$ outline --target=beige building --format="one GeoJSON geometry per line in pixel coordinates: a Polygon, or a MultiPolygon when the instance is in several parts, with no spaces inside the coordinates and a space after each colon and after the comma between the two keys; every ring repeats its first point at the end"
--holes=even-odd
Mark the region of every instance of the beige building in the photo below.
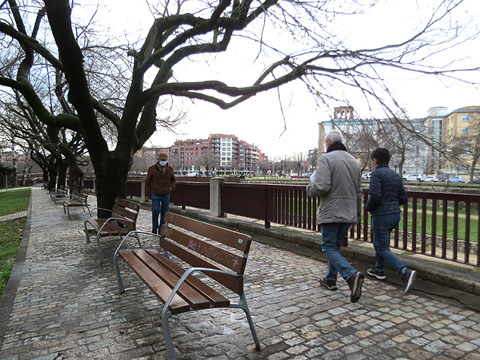
{"type": "MultiPolygon", "coordinates": [[[[444,117],[442,124],[442,141],[443,145],[449,152],[449,156],[443,156],[442,169],[444,173],[454,175],[464,175],[464,177],[470,173],[473,159],[472,154],[476,153],[475,148],[478,144],[480,140],[480,106],[468,106],[453,111],[444,117]]],[[[475,172],[478,176],[478,163],[475,172]]]]}

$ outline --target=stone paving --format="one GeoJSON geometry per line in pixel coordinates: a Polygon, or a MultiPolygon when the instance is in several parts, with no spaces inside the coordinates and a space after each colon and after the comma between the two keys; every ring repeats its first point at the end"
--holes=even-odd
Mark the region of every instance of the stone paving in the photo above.
{"type": "MultiPolygon", "coordinates": [[[[176,315],[169,321],[177,359],[413,359],[480,359],[480,313],[450,300],[413,291],[404,297],[400,287],[366,278],[363,295],[359,302],[350,304],[348,287],[344,281],[338,280],[339,291],[329,291],[319,286],[318,280],[326,270],[326,263],[254,242],[246,270],[246,295],[262,346],[262,352],[255,351],[251,335],[242,311],[237,309],[214,309],[176,315]]],[[[147,288],[126,268],[121,266],[127,293],[118,295],[111,259],[117,240],[102,239],[106,262],[102,267],[97,261],[95,243],[87,244],[82,229],[86,215],[80,209],[72,214],[73,220],[68,220],[61,206],[55,206],[44,190],[33,188],[30,237],[22,274],[0,348],[0,359],[166,359],[166,353],[161,329],[160,304],[147,288]]],[[[150,226],[150,212],[142,210],[139,217],[138,228],[147,231],[150,226]]]]}

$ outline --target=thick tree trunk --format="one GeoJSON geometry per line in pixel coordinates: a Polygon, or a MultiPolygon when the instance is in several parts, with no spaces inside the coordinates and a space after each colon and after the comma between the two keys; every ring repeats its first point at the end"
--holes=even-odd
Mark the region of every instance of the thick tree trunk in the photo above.
{"type": "Polygon", "coordinates": [[[48,168],[44,167],[41,167],[42,170],[43,186],[44,189],[48,189],[49,177],[48,172],[48,168]]]}
{"type": "Polygon", "coordinates": [[[48,182],[47,189],[50,191],[55,191],[56,187],[57,174],[58,174],[57,168],[54,166],[52,166],[48,168],[48,182]]]}
{"type": "Polygon", "coordinates": [[[84,174],[81,169],[77,166],[69,166],[68,170],[69,169],[68,173],[69,177],[68,180],[68,184],[70,191],[71,194],[75,195],[79,195],[81,191],[83,188],[83,184],[84,174]]]}
{"type": "MultiPolygon", "coordinates": [[[[99,208],[112,209],[115,202],[116,198],[126,198],[126,183],[133,156],[119,156],[114,152],[110,152],[103,161],[102,166],[95,166],[96,185],[97,193],[97,205],[99,208]]],[[[98,217],[110,217],[110,213],[105,211],[98,211],[98,217]]]]}
{"type": "Polygon", "coordinates": [[[58,171],[58,183],[57,185],[59,189],[65,189],[66,187],[66,178],[68,166],[66,162],[63,160],[59,160],[61,161],[57,161],[58,171]]]}

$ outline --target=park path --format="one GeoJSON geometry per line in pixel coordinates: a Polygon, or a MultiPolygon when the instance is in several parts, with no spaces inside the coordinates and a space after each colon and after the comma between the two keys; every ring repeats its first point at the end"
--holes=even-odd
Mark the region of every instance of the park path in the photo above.
{"type": "MultiPolygon", "coordinates": [[[[480,314],[453,300],[426,294],[415,290],[404,297],[399,286],[366,278],[362,298],[355,304],[350,304],[348,287],[342,279],[338,281],[339,291],[329,291],[319,286],[318,280],[326,271],[326,264],[317,260],[254,242],[246,269],[246,295],[263,349],[256,353],[247,323],[241,311],[234,309],[216,309],[178,315],[170,320],[173,341],[178,359],[329,359],[436,359],[480,360],[480,314]]],[[[61,206],[54,204],[44,190],[33,188],[27,229],[28,245],[23,263],[17,270],[20,274],[11,298],[10,310],[0,334],[0,359],[165,359],[165,348],[161,329],[160,304],[147,288],[122,265],[126,294],[118,295],[111,259],[116,240],[102,240],[106,262],[103,266],[98,263],[94,243],[87,244],[82,229],[86,214],[79,209],[72,213],[73,220],[68,219],[61,206]]],[[[150,226],[150,211],[141,210],[138,222],[138,229],[148,230],[150,226]]]]}

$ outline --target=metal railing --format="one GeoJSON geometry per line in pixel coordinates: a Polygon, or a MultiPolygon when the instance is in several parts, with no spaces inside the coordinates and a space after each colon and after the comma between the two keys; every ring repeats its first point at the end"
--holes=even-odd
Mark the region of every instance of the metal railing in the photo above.
{"type": "MultiPolygon", "coordinates": [[[[480,248],[478,244],[480,240],[480,195],[408,191],[409,202],[403,206],[402,221],[393,232],[391,247],[404,250],[480,267],[480,248]]],[[[270,222],[315,231],[319,230],[316,219],[318,200],[307,195],[305,185],[250,184],[225,182],[221,186],[221,203],[223,212],[264,221],[266,229],[270,227],[270,222]]],[[[209,183],[178,182],[175,190],[172,194],[172,202],[183,206],[190,206],[205,209],[209,209],[209,183]]],[[[368,242],[372,241],[370,224],[372,219],[364,208],[361,221],[349,234],[350,238],[368,242]]],[[[368,196],[368,189],[363,189],[364,207],[368,196]]]]}

